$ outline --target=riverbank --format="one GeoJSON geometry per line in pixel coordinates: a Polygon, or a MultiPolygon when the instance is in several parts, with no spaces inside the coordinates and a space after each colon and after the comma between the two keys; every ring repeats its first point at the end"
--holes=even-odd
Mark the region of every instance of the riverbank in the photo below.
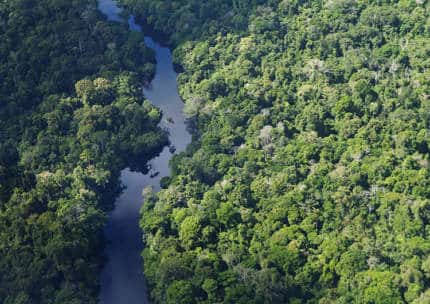
{"type": "MultiPolygon", "coordinates": [[[[105,237],[107,241],[105,252],[107,262],[101,274],[101,280],[100,303],[107,304],[111,303],[120,304],[148,303],[148,294],[146,289],[141,256],[143,245],[142,233],[139,227],[139,212],[143,202],[142,195],[143,188],[150,186],[155,191],[160,190],[160,180],[170,174],[169,162],[174,154],[182,152],[191,141],[191,135],[187,132],[186,120],[182,114],[183,102],[179,96],[176,81],[177,75],[174,70],[171,51],[146,35],[145,44],[155,51],[157,64],[155,76],[150,85],[144,88],[143,92],[145,97],[154,105],[161,109],[163,114],[160,126],[169,132],[170,147],[165,147],[162,152],[148,163],[150,169],[147,174],[132,172],[128,169],[122,171],[121,180],[126,189],[116,201],[114,210],[110,213],[108,222],[105,231],[105,237]]],[[[99,2],[99,9],[112,21],[125,21],[120,17],[121,11],[113,0],[104,0],[99,2]]],[[[129,16],[128,22],[130,30],[142,33],[142,28],[135,21],[134,16],[129,16]]]]}

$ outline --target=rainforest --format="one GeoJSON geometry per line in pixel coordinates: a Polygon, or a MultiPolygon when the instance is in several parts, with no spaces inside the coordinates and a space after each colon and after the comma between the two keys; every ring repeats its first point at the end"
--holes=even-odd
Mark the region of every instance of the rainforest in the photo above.
{"type": "Polygon", "coordinates": [[[160,304],[263,303],[319,304],[430,304],[430,2],[426,0],[131,0],[109,1],[122,10],[112,18],[103,13],[95,0],[0,0],[0,304],[148,303],[160,304]],[[128,270],[143,275],[143,284],[123,283],[146,291],[145,299],[127,300],[127,294],[105,299],[99,295],[106,288],[100,274],[113,259],[105,250],[111,246],[106,227],[119,205],[138,203],[139,233],[135,240],[142,248],[137,267],[128,270]],[[143,194],[131,202],[119,199],[131,186],[121,177],[124,170],[151,175],[138,190],[143,194]],[[193,141],[175,135],[184,117],[193,141]],[[170,170],[154,172],[154,160],[161,159],[170,170]],[[169,97],[179,95],[183,103],[183,110],[169,97]],[[166,72],[164,59],[177,74],[166,72]],[[168,47],[174,55],[159,56],[168,47]],[[170,73],[168,79],[157,73],[170,73]]]}

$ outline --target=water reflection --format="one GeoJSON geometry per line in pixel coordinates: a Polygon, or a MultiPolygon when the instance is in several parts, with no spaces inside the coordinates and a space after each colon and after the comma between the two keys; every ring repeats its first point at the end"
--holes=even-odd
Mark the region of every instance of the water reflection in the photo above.
{"type": "MultiPolygon", "coordinates": [[[[143,90],[146,98],[163,111],[163,116],[160,126],[169,130],[171,143],[174,148],[165,147],[161,154],[149,162],[151,169],[146,175],[126,169],[122,171],[121,181],[127,188],[117,200],[114,211],[110,213],[110,217],[105,230],[105,235],[108,241],[105,251],[108,261],[101,275],[101,281],[100,304],[141,304],[149,303],[144,277],[142,271],[142,262],[140,254],[143,248],[141,231],[138,226],[140,209],[142,204],[142,198],[141,194],[144,187],[152,186],[156,192],[160,189],[160,182],[161,178],[170,174],[168,164],[174,152],[178,153],[185,150],[186,146],[191,142],[191,136],[187,130],[185,120],[182,113],[183,103],[179,97],[176,80],[177,76],[173,68],[172,55],[169,49],[161,46],[149,37],[145,37],[145,44],[156,52],[156,73],[151,85],[143,90]]],[[[99,0],[99,10],[107,16],[108,20],[123,22],[120,16],[121,10],[113,0],[99,0]]],[[[132,15],[128,21],[130,30],[142,32],[141,27],[135,23],[135,19],[132,15]]]]}

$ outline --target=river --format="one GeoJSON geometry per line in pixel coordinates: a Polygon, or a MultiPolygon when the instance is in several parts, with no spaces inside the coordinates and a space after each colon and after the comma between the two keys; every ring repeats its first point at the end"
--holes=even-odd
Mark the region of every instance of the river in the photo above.
{"type": "MultiPolygon", "coordinates": [[[[109,219],[105,231],[105,236],[107,240],[105,251],[107,262],[101,274],[100,304],[144,304],[149,302],[143,271],[141,253],[143,249],[142,232],[139,227],[139,211],[142,205],[142,189],[147,186],[152,186],[155,192],[160,190],[160,178],[170,175],[169,161],[174,154],[169,151],[169,147],[165,147],[161,154],[153,159],[149,163],[151,170],[147,175],[137,172],[132,172],[128,169],[123,170],[121,174],[121,183],[127,187],[116,202],[114,210],[109,214],[109,219]]],[[[143,89],[143,93],[148,100],[163,111],[163,116],[160,126],[169,130],[170,143],[176,148],[176,153],[182,152],[191,141],[191,136],[188,132],[183,114],[183,103],[179,96],[176,82],[177,76],[173,67],[171,51],[157,43],[150,37],[145,37],[145,44],[156,52],[156,73],[151,85],[143,89]]],[[[99,0],[99,10],[106,15],[109,21],[125,22],[120,15],[121,10],[113,0],[99,0]]],[[[128,20],[129,30],[142,32],[141,27],[135,23],[135,19],[132,15],[128,20]]]]}

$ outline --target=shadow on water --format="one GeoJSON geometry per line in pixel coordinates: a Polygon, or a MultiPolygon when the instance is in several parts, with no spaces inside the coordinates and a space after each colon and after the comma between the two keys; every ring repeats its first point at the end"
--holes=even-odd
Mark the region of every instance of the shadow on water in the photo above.
{"type": "MultiPolygon", "coordinates": [[[[155,191],[159,191],[161,178],[170,174],[168,164],[173,155],[173,149],[165,147],[162,153],[149,162],[151,170],[146,174],[132,172],[128,169],[123,170],[121,174],[121,182],[127,187],[115,203],[115,209],[109,214],[109,218],[105,231],[107,243],[105,250],[107,262],[101,274],[100,304],[144,304],[149,302],[142,265],[141,252],[143,250],[142,233],[139,227],[139,213],[142,203],[142,189],[147,186],[152,186],[155,191]]],[[[151,85],[143,90],[144,96],[163,111],[163,116],[160,126],[169,131],[169,139],[177,154],[182,152],[191,141],[191,136],[187,130],[186,122],[182,113],[183,103],[179,96],[176,81],[177,75],[173,67],[171,51],[159,44],[149,37],[145,37],[145,44],[156,52],[156,73],[151,85]]],[[[113,0],[99,0],[99,10],[111,21],[124,22],[121,16],[121,10],[113,0]]],[[[132,15],[128,21],[130,30],[142,32],[142,28],[135,23],[135,19],[132,15]]]]}

